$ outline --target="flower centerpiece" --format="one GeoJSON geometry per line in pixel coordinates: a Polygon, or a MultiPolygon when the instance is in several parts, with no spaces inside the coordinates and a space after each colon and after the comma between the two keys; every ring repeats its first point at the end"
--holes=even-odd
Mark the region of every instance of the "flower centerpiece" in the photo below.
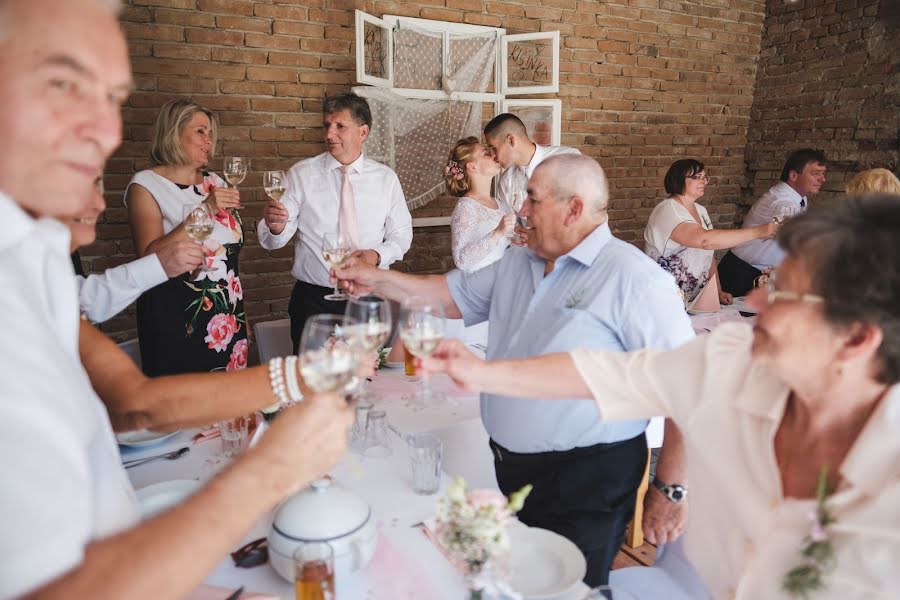
{"type": "Polygon", "coordinates": [[[468,491],[466,482],[458,476],[449,487],[446,498],[440,499],[436,523],[436,539],[463,572],[470,592],[469,600],[481,600],[487,594],[504,594],[510,597],[518,597],[502,580],[504,568],[503,560],[508,554],[510,547],[507,527],[514,514],[520,511],[533,486],[527,485],[511,495],[508,499],[499,492],[492,490],[476,490],[468,491]]]}

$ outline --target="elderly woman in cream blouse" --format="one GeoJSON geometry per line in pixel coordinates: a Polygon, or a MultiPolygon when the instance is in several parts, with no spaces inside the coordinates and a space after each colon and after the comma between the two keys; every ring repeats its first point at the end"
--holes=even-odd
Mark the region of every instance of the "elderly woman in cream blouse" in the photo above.
{"type": "Polygon", "coordinates": [[[601,419],[617,420],[664,414],[673,418],[684,435],[693,511],[684,537],[684,551],[712,598],[775,599],[796,597],[850,599],[899,597],[900,589],[900,236],[900,199],[894,195],[847,198],[812,210],[783,224],[777,239],[788,255],[764,288],[755,290],[748,300],[760,311],[755,325],[728,323],[674,351],[646,350],[634,353],[575,352],[515,361],[482,362],[457,343],[446,341],[432,359],[422,361],[425,369],[444,371],[467,388],[519,397],[562,398],[593,395],[601,419]],[[826,547],[833,553],[831,560],[815,557],[826,547]],[[812,557],[800,552],[813,547],[812,557]]]}

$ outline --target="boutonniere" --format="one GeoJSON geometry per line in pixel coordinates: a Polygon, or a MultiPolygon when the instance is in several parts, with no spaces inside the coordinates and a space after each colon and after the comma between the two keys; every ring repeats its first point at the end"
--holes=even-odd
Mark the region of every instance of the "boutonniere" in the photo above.
{"type": "Polygon", "coordinates": [[[803,541],[803,546],[800,551],[802,562],[786,573],[782,581],[782,588],[793,597],[807,599],[814,592],[824,589],[827,585],[825,580],[827,575],[836,565],[835,553],[828,529],[836,520],[829,510],[826,504],[828,498],[827,485],[828,466],[824,465],[821,470],[818,478],[816,507],[809,515],[810,529],[803,541]]]}
{"type": "Polygon", "coordinates": [[[586,288],[581,288],[571,293],[565,303],[565,307],[571,309],[578,308],[583,299],[586,294],[586,288]]]}

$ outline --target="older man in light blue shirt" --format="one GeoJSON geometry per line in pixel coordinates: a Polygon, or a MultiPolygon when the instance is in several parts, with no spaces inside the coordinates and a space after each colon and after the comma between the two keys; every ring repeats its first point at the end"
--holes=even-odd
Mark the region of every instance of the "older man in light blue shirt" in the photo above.
{"type": "MultiPolygon", "coordinates": [[[[648,347],[672,348],[694,336],[672,277],[636,248],[613,237],[607,223],[608,184],[601,168],[593,159],[578,154],[547,158],[535,171],[528,185],[528,198],[521,212],[534,227],[528,231],[528,248],[510,248],[501,260],[476,273],[452,272],[446,276],[414,276],[355,264],[336,274],[352,292],[372,292],[397,300],[416,294],[444,303],[449,317],[463,317],[468,325],[489,320],[488,358],[523,358],[582,347],[626,351],[648,347]]],[[[526,524],[551,529],[575,541],[588,560],[586,584],[604,584],[633,510],[635,494],[646,463],[645,421],[600,423],[594,401],[584,398],[552,403],[483,394],[481,408],[483,422],[491,438],[498,483],[506,494],[529,482],[535,486],[519,516],[526,524]]]]}

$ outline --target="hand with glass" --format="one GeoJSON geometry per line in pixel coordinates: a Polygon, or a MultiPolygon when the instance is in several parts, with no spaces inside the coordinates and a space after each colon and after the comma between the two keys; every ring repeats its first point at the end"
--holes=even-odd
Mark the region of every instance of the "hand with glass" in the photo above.
{"type": "Polygon", "coordinates": [[[280,170],[270,170],[263,173],[263,186],[266,193],[271,200],[266,207],[266,211],[268,214],[270,207],[273,209],[271,219],[267,213],[266,217],[267,223],[276,224],[284,224],[287,219],[287,210],[281,202],[282,197],[286,191],[286,177],[284,171],[280,170]]]}
{"type": "Polygon", "coordinates": [[[794,216],[800,212],[800,208],[793,206],[782,206],[776,206],[773,216],[773,221],[777,224],[781,224],[786,220],[794,216]]]}
{"type": "MultiPolygon", "coordinates": [[[[334,270],[342,268],[347,265],[351,257],[353,250],[352,242],[349,236],[343,233],[328,233],[323,235],[322,248],[323,257],[329,268],[334,270]]],[[[333,293],[324,296],[325,299],[333,301],[340,301],[347,300],[348,296],[341,292],[338,281],[336,279],[333,293]]]]}
{"type": "MultiPolygon", "coordinates": [[[[183,223],[186,233],[201,246],[209,238],[213,231],[215,224],[210,208],[206,203],[202,203],[194,205],[187,205],[183,207],[183,223]]],[[[210,271],[205,259],[198,270],[201,272],[206,272],[210,271]]]]}
{"type": "Polygon", "coordinates": [[[229,156],[225,158],[223,172],[226,181],[236,189],[238,185],[244,181],[249,169],[249,159],[243,157],[233,156],[229,156]]]}
{"type": "Polygon", "coordinates": [[[528,217],[520,214],[527,198],[526,191],[517,190],[508,193],[507,197],[510,207],[515,215],[517,227],[513,230],[513,234],[510,236],[514,245],[523,245],[527,244],[527,231],[533,228],[529,225],[528,217]]]}
{"type": "MultiPolygon", "coordinates": [[[[445,332],[445,322],[443,306],[439,302],[431,301],[421,297],[413,296],[403,302],[400,313],[399,334],[406,348],[416,357],[422,359],[430,356],[444,338],[445,332]]],[[[445,399],[442,393],[433,391],[430,386],[430,380],[426,371],[422,377],[422,385],[415,399],[420,406],[430,406],[441,402],[445,399]]]]}
{"type": "MultiPolygon", "coordinates": [[[[350,326],[348,335],[353,339],[353,343],[360,348],[365,360],[370,357],[377,364],[379,351],[387,342],[391,332],[392,322],[391,308],[389,302],[377,296],[370,295],[357,298],[349,298],[345,311],[345,315],[357,323],[350,326]]],[[[360,387],[360,396],[366,396],[365,387],[365,380],[360,387]]]]}
{"type": "Polygon", "coordinates": [[[343,315],[320,314],[312,316],[306,322],[300,339],[298,358],[304,383],[314,392],[334,392],[344,395],[356,376],[361,354],[347,335],[348,328],[357,322],[343,315]]]}

